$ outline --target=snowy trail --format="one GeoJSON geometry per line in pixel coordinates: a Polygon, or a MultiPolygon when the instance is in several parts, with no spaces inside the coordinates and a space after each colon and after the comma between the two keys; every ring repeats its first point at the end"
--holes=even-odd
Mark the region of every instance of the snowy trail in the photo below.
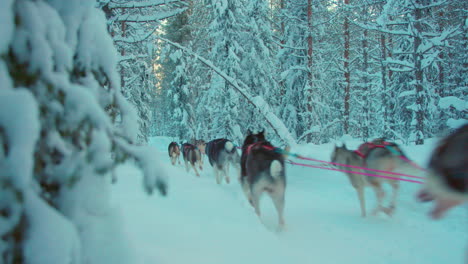
{"type": "MultiPolygon", "coordinates": [[[[433,221],[427,218],[428,206],[415,202],[414,195],[419,186],[411,183],[403,183],[395,216],[391,218],[382,215],[360,218],[358,201],[355,192],[344,175],[338,172],[326,171],[287,165],[287,187],[285,217],[288,230],[276,234],[277,216],[271,201],[266,196],[261,200],[262,224],[245,198],[236,179],[229,184],[216,185],[211,166],[206,162],[200,179],[191,171],[187,174],[182,166],[172,167],[165,151],[167,144],[163,142],[155,145],[171,173],[169,195],[166,199],[159,196],[147,196],[141,189],[141,174],[131,165],[122,166],[118,171],[119,182],[113,187],[113,201],[116,207],[120,208],[129,242],[134,247],[135,263],[201,263],[205,264],[234,263],[322,263],[427,263],[463,263],[463,255],[468,245],[468,220],[466,207],[454,210],[441,221],[433,221]]],[[[304,145],[298,150],[318,158],[327,159],[332,147],[324,145],[308,151],[304,145]]],[[[366,190],[368,212],[375,204],[374,193],[366,190]]],[[[419,149],[412,149],[414,153],[428,152],[429,146],[419,149]]],[[[422,161],[424,157],[420,155],[416,161],[422,161]]]]}

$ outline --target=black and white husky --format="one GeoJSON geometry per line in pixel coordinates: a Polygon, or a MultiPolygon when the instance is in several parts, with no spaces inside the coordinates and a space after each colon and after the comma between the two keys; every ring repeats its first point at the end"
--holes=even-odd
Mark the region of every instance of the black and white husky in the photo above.
{"type": "Polygon", "coordinates": [[[278,213],[279,227],[281,230],[285,224],[284,218],[285,194],[286,183],[284,159],[283,155],[275,151],[271,143],[266,140],[263,131],[257,134],[253,134],[250,129],[242,147],[240,183],[247,198],[255,210],[256,214],[260,217],[260,212],[259,203],[261,195],[265,192],[271,197],[278,213]]]}
{"type": "Polygon", "coordinates": [[[183,143],[182,146],[182,152],[184,161],[187,172],[189,171],[189,164],[191,165],[195,172],[197,176],[200,176],[198,172],[197,167],[198,166],[200,170],[203,170],[202,158],[202,154],[198,147],[192,144],[187,143],[183,143]]]}
{"type": "Polygon", "coordinates": [[[435,200],[435,206],[430,213],[431,217],[435,219],[441,218],[445,212],[456,206],[464,203],[468,203],[468,124],[465,124],[439,142],[439,144],[432,153],[428,167],[428,174],[426,183],[423,189],[419,192],[418,196],[420,200],[425,202],[435,200]]]}
{"type": "Polygon", "coordinates": [[[205,152],[208,158],[210,163],[214,170],[217,184],[220,184],[225,177],[226,183],[230,183],[229,172],[229,165],[233,165],[238,171],[240,167],[240,158],[235,146],[232,142],[226,139],[221,138],[210,141],[206,144],[205,148],[205,152]]]}

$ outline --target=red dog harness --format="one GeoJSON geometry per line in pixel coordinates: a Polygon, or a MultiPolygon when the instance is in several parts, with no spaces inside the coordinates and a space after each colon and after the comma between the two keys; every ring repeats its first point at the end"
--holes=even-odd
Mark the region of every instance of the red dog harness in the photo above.
{"type": "Polygon", "coordinates": [[[246,154],[250,154],[250,153],[252,149],[252,148],[260,146],[265,149],[268,150],[272,151],[276,149],[275,148],[271,146],[265,145],[261,146],[261,145],[266,142],[260,141],[262,142],[258,142],[248,145],[246,150],[246,154]]]}
{"type": "MultiPolygon", "coordinates": [[[[376,148],[383,148],[396,146],[394,145],[396,144],[384,141],[383,140],[382,144],[376,144],[371,142],[367,142],[360,145],[358,149],[354,151],[354,152],[362,158],[365,159],[370,151],[376,148]],[[368,150],[365,152],[364,154],[364,150],[368,150]]],[[[399,152],[401,152],[398,154],[403,155],[400,150],[399,152]]]]}

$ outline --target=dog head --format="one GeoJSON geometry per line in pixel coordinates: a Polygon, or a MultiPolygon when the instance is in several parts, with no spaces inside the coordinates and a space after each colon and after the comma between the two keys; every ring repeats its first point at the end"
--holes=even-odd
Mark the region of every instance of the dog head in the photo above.
{"type": "Polygon", "coordinates": [[[252,134],[254,133],[249,129],[247,133],[247,135],[244,141],[244,146],[250,145],[258,142],[262,142],[266,141],[265,136],[265,131],[263,130],[260,132],[256,134],[252,134]]]}
{"type": "Polygon", "coordinates": [[[171,142],[169,145],[169,151],[172,153],[176,153],[177,155],[180,154],[180,148],[177,142],[171,142]]]}
{"type": "Polygon", "coordinates": [[[201,154],[205,154],[206,142],[203,140],[195,140],[194,143],[195,146],[200,150],[201,154]]]}
{"type": "Polygon", "coordinates": [[[441,218],[447,210],[455,206],[468,202],[468,147],[468,124],[466,124],[441,141],[438,146],[433,152],[430,159],[427,178],[424,188],[417,194],[420,201],[425,202],[435,200],[436,205],[430,214],[434,219],[441,218]]]}
{"type": "Polygon", "coordinates": [[[179,145],[174,145],[172,149],[173,152],[177,154],[180,154],[180,149],[179,145]]]}
{"type": "Polygon", "coordinates": [[[350,150],[349,151],[344,143],[341,147],[339,147],[335,144],[334,150],[333,151],[331,155],[331,161],[334,163],[340,163],[344,164],[346,161],[346,157],[347,157],[350,150]]]}

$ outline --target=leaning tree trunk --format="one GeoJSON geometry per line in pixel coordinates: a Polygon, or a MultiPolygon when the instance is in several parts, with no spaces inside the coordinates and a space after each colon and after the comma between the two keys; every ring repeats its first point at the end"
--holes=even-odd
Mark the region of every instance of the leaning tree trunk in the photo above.
{"type": "Polygon", "coordinates": [[[234,79],[228,75],[219,68],[215,66],[212,62],[202,57],[177,43],[175,43],[165,38],[159,37],[159,39],[175,47],[180,49],[189,55],[194,57],[205,65],[213,70],[213,72],[217,74],[227,82],[250,104],[260,112],[260,114],[264,116],[265,120],[279,138],[287,144],[293,147],[297,145],[296,141],[285,125],[274,113],[271,109],[268,103],[260,96],[254,96],[249,93],[251,90],[247,85],[240,80],[234,79]]]}

